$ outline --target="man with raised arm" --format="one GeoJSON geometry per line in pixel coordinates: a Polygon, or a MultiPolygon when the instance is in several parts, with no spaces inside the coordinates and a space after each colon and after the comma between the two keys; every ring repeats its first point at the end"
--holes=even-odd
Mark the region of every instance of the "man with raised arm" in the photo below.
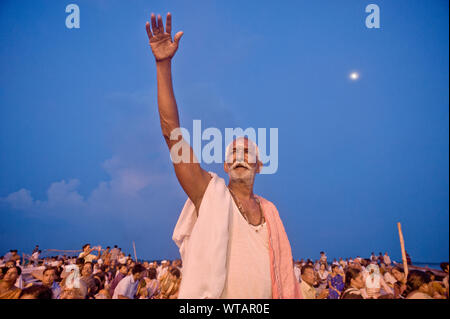
{"type": "Polygon", "coordinates": [[[263,198],[253,193],[255,175],[260,172],[262,165],[256,144],[247,138],[237,138],[226,147],[224,169],[229,176],[229,184],[215,174],[202,169],[195,156],[192,149],[182,137],[177,106],[173,91],[171,73],[171,61],[178,48],[183,32],[176,33],[173,39],[171,33],[172,29],[171,14],[167,14],[165,31],[161,15],[155,16],[152,12],[151,23],[145,23],[151,49],[156,61],[157,85],[157,99],[162,133],[169,148],[177,179],[188,197],[173,233],[173,239],[180,249],[183,265],[182,279],[179,292],[179,298],[301,298],[301,290],[295,276],[290,244],[275,205],[263,198]]]}

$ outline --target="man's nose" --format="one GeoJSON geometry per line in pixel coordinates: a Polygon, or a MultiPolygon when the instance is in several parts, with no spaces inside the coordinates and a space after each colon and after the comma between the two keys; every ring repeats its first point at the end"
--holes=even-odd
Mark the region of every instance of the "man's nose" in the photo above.
{"type": "Polygon", "coordinates": [[[242,160],[243,162],[245,158],[245,154],[243,150],[238,150],[236,153],[236,161],[242,162],[242,160]]]}

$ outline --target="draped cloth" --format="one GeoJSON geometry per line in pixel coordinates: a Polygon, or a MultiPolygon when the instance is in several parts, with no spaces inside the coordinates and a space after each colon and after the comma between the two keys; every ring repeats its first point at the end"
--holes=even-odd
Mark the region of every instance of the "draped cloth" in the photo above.
{"type": "MultiPolygon", "coordinates": [[[[194,299],[219,298],[224,288],[227,272],[227,252],[229,237],[229,230],[233,205],[233,200],[224,180],[214,173],[209,172],[212,178],[209,183],[203,197],[198,214],[192,201],[187,199],[174,230],[172,238],[179,248],[183,264],[183,273],[178,298],[183,299],[194,299]]],[[[262,197],[257,196],[261,203],[263,214],[268,227],[269,252],[271,265],[272,297],[276,299],[287,298],[291,299],[302,298],[299,284],[295,277],[291,247],[283,225],[275,205],[262,197]]]]}
{"type": "Polygon", "coordinates": [[[13,286],[8,290],[6,291],[1,294],[0,295],[0,299],[19,299],[19,297],[21,293],[22,290],[14,286],[13,286]]]}

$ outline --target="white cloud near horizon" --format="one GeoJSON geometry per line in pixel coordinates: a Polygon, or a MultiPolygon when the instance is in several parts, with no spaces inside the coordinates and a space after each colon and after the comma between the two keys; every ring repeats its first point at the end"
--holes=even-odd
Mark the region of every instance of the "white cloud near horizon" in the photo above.
{"type": "Polygon", "coordinates": [[[151,102],[154,97],[154,90],[144,90],[129,93],[117,92],[105,96],[113,123],[109,133],[109,142],[114,155],[101,163],[101,167],[107,174],[109,178],[98,182],[94,189],[84,196],[81,195],[80,186],[82,182],[77,178],[66,178],[54,182],[49,185],[46,192],[46,198],[41,200],[33,198],[31,191],[24,188],[0,198],[0,203],[6,204],[9,208],[38,216],[48,216],[66,219],[72,222],[81,218],[98,218],[109,217],[123,220],[130,217],[130,211],[133,215],[142,217],[148,215],[151,206],[163,209],[167,202],[174,198],[182,201],[186,197],[177,183],[169,159],[169,153],[164,147],[157,116],[156,101],[151,102]]]}

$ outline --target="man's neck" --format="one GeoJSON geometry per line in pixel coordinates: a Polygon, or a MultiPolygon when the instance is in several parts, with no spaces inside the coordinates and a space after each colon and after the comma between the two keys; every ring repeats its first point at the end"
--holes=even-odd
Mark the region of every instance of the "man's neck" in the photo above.
{"type": "Polygon", "coordinates": [[[230,180],[228,187],[235,195],[241,199],[245,199],[246,200],[250,199],[254,196],[253,191],[253,182],[251,183],[247,183],[239,181],[236,181],[230,180]]]}

